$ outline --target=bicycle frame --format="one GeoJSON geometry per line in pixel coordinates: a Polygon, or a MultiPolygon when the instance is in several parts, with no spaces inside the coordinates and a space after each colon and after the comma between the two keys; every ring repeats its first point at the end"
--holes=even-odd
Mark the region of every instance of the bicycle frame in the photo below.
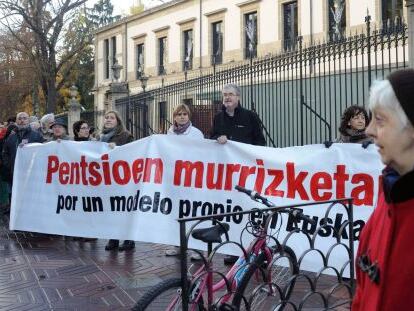
{"type": "MultiPolygon", "coordinates": [[[[249,245],[246,251],[249,260],[246,260],[244,253],[241,255],[225,276],[226,277],[215,284],[213,282],[212,262],[210,257],[207,261],[212,265],[206,268],[205,263],[195,272],[191,278],[191,282],[199,278],[202,280],[197,289],[192,290],[198,290],[197,297],[192,300],[192,305],[189,311],[195,311],[203,294],[207,293],[207,302],[209,307],[213,304],[214,294],[227,286],[226,280],[232,280],[231,287],[231,293],[224,295],[221,301],[222,304],[230,301],[232,294],[238,286],[240,281],[243,277],[247,270],[250,262],[253,262],[253,259],[258,256],[261,251],[264,252],[269,263],[272,259],[272,253],[266,241],[267,233],[267,223],[262,229],[260,233],[249,245]],[[202,275],[207,271],[206,275],[202,275]]],[[[170,311],[177,299],[182,299],[178,295],[177,298],[172,302],[167,310],[170,311]]],[[[182,266],[184,261],[186,265],[186,260],[182,260],[182,266]]],[[[183,310],[187,310],[186,309],[183,305],[183,310]]],[[[181,248],[181,254],[184,254],[181,248]]],[[[208,255],[210,256],[210,249],[208,255]]],[[[182,294],[184,296],[184,289],[182,294]]],[[[186,297],[188,300],[188,293],[186,297]]]]}

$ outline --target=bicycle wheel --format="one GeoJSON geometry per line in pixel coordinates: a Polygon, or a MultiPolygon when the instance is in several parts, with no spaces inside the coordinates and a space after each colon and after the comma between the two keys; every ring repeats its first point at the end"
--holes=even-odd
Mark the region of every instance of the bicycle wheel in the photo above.
{"type": "MultiPolygon", "coordinates": [[[[135,311],[145,311],[143,310],[152,311],[178,311],[182,310],[181,289],[181,278],[174,278],[163,281],[157,285],[153,287],[140,298],[135,305],[132,310],[135,311]]],[[[197,307],[195,310],[199,311],[203,311],[203,302],[201,298],[197,303],[197,307]]],[[[189,311],[194,305],[194,303],[189,303],[189,311]]]]}
{"type": "MultiPolygon", "coordinates": [[[[239,310],[270,311],[283,310],[286,304],[285,302],[290,296],[295,283],[289,281],[292,275],[298,274],[299,270],[295,253],[290,247],[285,246],[284,251],[289,257],[289,259],[285,257],[281,260],[272,261],[271,274],[271,281],[266,273],[260,283],[251,281],[252,277],[259,268],[268,269],[265,254],[260,254],[250,266],[241,280],[234,296],[232,304],[239,310]],[[275,285],[277,285],[283,292],[285,289],[285,301],[282,300],[275,285]],[[253,293],[246,296],[245,293],[253,293]]],[[[275,250],[273,254],[273,258],[280,256],[280,251],[275,250]]]]}

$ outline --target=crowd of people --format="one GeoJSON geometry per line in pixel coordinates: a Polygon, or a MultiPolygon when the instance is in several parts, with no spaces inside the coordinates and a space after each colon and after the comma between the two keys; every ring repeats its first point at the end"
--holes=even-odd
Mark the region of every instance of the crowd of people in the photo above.
{"type": "MultiPolygon", "coordinates": [[[[414,180],[414,106],[411,102],[414,90],[414,69],[394,71],[387,79],[374,83],[370,96],[369,105],[373,117],[370,123],[368,112],[363,107],[352,106],[343,111],[337,140],[325,144],[328,148],[334,143],[361,143],[364,148],[374,142],[378,147],[381,158],[386,167],[383,174],[383,184],[377,207],[361,234],[357,260],[357,281],[358,285],[352,310],[378,310],[381,303],[397,310],[407,310],[407,304],[414,308],[414,298],[410,289],[410,281],[414,276],[414,270],[410,264],[414,262],[409,249],[412,227],[410,223],[414,201],[414,192],[412,188],[414,180]]],[[[0,126],[0,144],[1,156],[0,203],[3,209],[9,204],[12,186],[14,161],[18,147],[27,143],[67,140],[69,136],[67,125],[60,119],[54,119],[52,115],[46,115],[39,120],[35,117],[31,117],[25,112],[19,112],[15,119],[11,118],[0,126]]],[[[229,83],[222,89],[223,101],[222,110],[214,118],[209,138],[216,140],[218,144],[225,144],[230,140],[248,144],[264,146],[266,141],[262,131],[261,121],[256,113],[242,107],[240,87],[229,83]]],[[[108,111],[104,117],[104,126],[98,140],[109,144],[113,147],[126,144],[133,141],[132,135],[125,127],[117,111],[108,111]]],[[[204,134],[191,123],[191,111],[187,105],[181,103],[173,112],[174,123],[168,131],[167,135],[183,135],[196,139],[204,139],[204,134]]],[[[92,140],[90,127],[86,121],[80,120],[73,125],[74,141],[83,141],[92,140]]],[[[120,246],[118,240],[109,240],[105,250],[132,250],[135,246],[134,241],[126,240],[120,246]]],[[[179,249],[167,249],[166,256],[179,255],[179,249]]],[[[237,259],[233,256],[226,256],[225,263],[232,263],[237,259]]]]}

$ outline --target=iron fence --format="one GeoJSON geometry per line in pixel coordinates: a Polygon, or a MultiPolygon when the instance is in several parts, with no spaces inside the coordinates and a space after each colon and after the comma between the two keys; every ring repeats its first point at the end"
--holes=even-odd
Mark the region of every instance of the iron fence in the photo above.
{"type": "Polygon", "coordinates": [[[371,23],[371,19],[368,15],[365,20],[365,26],[358,31],[346,34],[334,40],[328,36],[324,41],[305,44],[300,36],[290,49],[273,55],[220,65],[214,65],[206,70],[185,72],[183,79],[166,85],[163,78],[161,85],[150,87],[148,91],[117,100],[116,107],[122,114],[134,136],[140,138],[153,133],[165,133],[173,121],[172,112],[175,106],[182,103],[188,104],[192,111],[192,122],[208,137],[213,118],[221,107],[221,88],[228,83],[235,83],[241,86],[241,104],[257,112],[262,121],[268,145],[280,147],[318,143],[336,138],[342,111],[350,105],[366,106],[370,84],[375,80],[383,78],[392,70],[408,66],[407,37],[407,27],[400,18],[377,29],[371,23]]]}

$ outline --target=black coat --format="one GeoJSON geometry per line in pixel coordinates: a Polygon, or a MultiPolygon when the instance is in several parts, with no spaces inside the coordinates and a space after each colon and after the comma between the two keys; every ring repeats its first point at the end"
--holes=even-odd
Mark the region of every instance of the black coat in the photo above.
{"type": "Polygon", "coordinates": [[[228,139],[239,142],[255,145],[259,145],[263,146],[266,145],[266,141],[263,135],[261,122],[257,114],[249,110],[245,109],[239,105],[235,110],[233,118],[226,113],[224,105],[221,112],[220,112],[214,117],[213,126],[210,137],[212,139],[216,139],[220,136],[225,135],[228,139]]]}
{"type": "Polygon", "coordinates": [[[43,143],[44,140],[40,133],[32,130],[29,127],[24,129],[20,130],[10,135],[5,142],[3,146],[2,155],[2,161],[3,173],[6,180],[12,181],[13,172],[15,160],[17,149],[20,143],[25,139],[27,140],[27,143],[43,143]]]}

